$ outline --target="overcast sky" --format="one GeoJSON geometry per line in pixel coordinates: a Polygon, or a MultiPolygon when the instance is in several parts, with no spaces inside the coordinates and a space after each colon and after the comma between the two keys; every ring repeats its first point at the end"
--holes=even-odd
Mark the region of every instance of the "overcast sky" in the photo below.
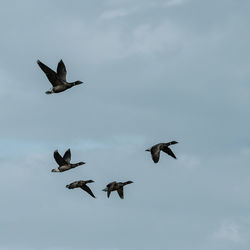
{"type": "Polygon", "coordinates": [[[72,250],[250,250],[250,114],[250,55],[249,44],[250,0],[104,0],[68,1],[2,0],[0,8],[0,80],[1,84],[0,101],[0,164],[1,168],[0,181],[0,250],[72,250]],[[67,81],[80,80],[86,82],[60,94],[48,95],[44,93],[52,86],[36,63],[37,58],[55,70],[59,60],[63,59],[68,71],[67,81]],[[51,169],[57,167],[52,152],[57,149],[62,154],[71,147],[72,162],[85,161],[85,165],[63,173],[51,173],[51,169]],[[146,149],[159,142],[167,142],[173,140],[180,142],[171,147],[178,159],[174,159],[163,153],[158,164],[154,164],[146,149]],[[135,182],[125,187],[123,201],[113,192],[109,200],[102,190],[110,181],[122,181],[131,180],[135,182]],[[94,179],[89,185],[98,199],[93,198],[81,190],[69,190],[64,187],[68,184],[79,179],[94,179]]]}

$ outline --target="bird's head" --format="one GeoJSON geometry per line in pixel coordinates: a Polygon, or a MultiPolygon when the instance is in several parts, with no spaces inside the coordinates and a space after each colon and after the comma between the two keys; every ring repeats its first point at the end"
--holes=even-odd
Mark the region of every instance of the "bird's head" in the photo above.
{"type": "Polygon", "coordinates": [[[78,81],[75,82],[75,85],[78,85],[83,83],[83,82],[78,80],[78,81]]]}
{"type": "Polygon", "coordinates": [[[150,152],[151,151],[150,147],[149,149],[144,150],[150,152]]]}
{"type": "Polygon", "coordinates": [[[171,144],[177,144],[179,142],[175,141],[172,141],[171,144]]]}
{"type": "Polygon", "coordinates": [[[87,180],[87,181],[84,182],[86,183],[93,183],[95,181],[91,180],[87,180]]]}

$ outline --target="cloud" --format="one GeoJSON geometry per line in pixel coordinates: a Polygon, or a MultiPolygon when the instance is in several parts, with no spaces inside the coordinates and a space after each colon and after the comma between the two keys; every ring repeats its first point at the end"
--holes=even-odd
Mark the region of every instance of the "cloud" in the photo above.
{"type": "MultiPolygon", "coordinates": [[[[96,64],[100,64],[104,62],[113,61],[134,56],[152,55],[156,53],[166,53],[178,50],[182,45],[183,37],[184,35],[182,30],[178,27],[167,21],[161,22],[155,25],[149,24],[142,24],[140,23],[128,29],[122,25],[108,26],[102,22],[91,27],[91,28],[80,20],[74,19],[76,20],[66,23],[63,27],[63,29],[56,29],[60,36],[63,34],[65,29],[68,30],[68,37],[74,38],[67,42],[71,44],[71,54],[80,56],[79,54],[89,62],[96,64]],[[76,48],[82,48],[80,50],[76,48]]],[[[120,10],[103,14],[102,13],[102,18],[109,19],[120,17],[128,14],[128,12],[120,10]]],[[[52,39],[51,43],[58,43],[52,39]]]]}
{"type": "Polygon", "coordinates": [[[240,234],[240,229],[238,225],[233,223],[228,223],[223,223],[222,224],[219,229],[215,232],[214,232],[213,236],[215,239],[222,240],[230,241],[236,243],[241,243],[243,240],[240,234]]]}
{"type": "Polygon", "coordinates": [[[186,167],[188,169],[192,170],[197,168],[201,166],[201,159],[197,156],[185,154],[183,155],[180,156],[182,157],[178,157],[178,158],[180,162],[179,164],[186,167]]]}
{"type": "Polygon", "coordinates": [[[132,11],[131,11],[123,9],[115,9],[117,10],[112,10],[103,12],[100,17],[101,19],[105,19],[109,20],[117,18],[126,16],[134,12],[132,11]]]}
{"type": "Polygon", "coordinates": [[[165,4],[165,6],[175,6],[183,4],[183,3],[187,1],[185,0],[168,0],[165,4]]]}
{"type": "Polygon", "coordinates": [[[137,53],[142,54],[151,54],[156,52],[165,51],[169,51],[176,48],[180,45],[181,39],[181,34],[179,30],[173,27],[170,23],[166,22],[156,26],[146,25],[141,25],[136,27],[132,33],[132,46],[129,51],[132,55],[137,53]]]}

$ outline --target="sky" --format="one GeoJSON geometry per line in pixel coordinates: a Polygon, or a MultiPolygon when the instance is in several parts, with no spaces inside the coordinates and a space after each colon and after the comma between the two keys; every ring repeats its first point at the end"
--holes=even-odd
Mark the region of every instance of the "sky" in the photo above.
{"type": "Polygon", "coordinates": [[[246,0],[132,0],[41,1],[35,0],[2,0],[0,11],[0,80],[1,84],[0,101],[0,164],[1,168],[0,183],[1,210],[0,217],[0,250],[72,250],[250,250],[250,137],[249,133],[250,121],[249,111],[250,105],[250,55],[249,44],[250,2],[246,0]],[[36,63],[38,59],[55,70],[59,61],[63,59],[67,69],[67,78],[69,82],[80,80],[85,83],[59,94],[49,95],[44,94],[52,86],[36,63]],[[57,148],[62,155],[69,147],[72,154],[72,162],[85,161],[85,165],[63,173],[52,173],[51,169],[58,167],[52,156],[57,148]],[[178,159],[174,159],[163,153],[158,164],[154,164],[146,149],[155,144],[173,140],[180,142],[171,147],[178,159]],[[102,189],[111,181],[129,181],[135,182],[125,187],[123,200],[114,192],[108,200],[102,189]],[[89,185],[97,198],[93,198],[81,190],[69,190],[64,187],[68,184],[79,179],[96,181],[89,185]]]}

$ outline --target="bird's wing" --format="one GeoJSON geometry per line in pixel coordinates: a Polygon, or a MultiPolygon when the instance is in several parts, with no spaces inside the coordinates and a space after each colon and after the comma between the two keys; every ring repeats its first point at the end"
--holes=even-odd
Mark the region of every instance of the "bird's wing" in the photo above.
{"type": "Polygon", "coordinates": [[[67,165],[67,163],[61,156],[58,152],[57,150],[55,151],[54,152],[54,158],[59,166],[67,165]]]}
{"type": "Polygon", "coordinates": [[[107,196],[109,199],[110,195],[111,191],[112,191],[115,184],[115,182],[112,182],[108,184],[107,187],[108,191],[107,189],[107,196]]]}
{"type": "Polygon", "coordinates": [[[160,151],[158,147],[153,147],[151,150],[152,160],[153,158],[154,163],[157,163],[159,161],[160,155],[160,151]]]}
{"type": "Polygon", "coordinates": [[[163,146],[162,151],[166,153],[172,157],[176,159],[176,156],[175,155],[169,147],[164,147],[163,146]]]}
{"type": "Polygon", "coordinates": [[[46,75],[48,79],[51,83],[53,86],[57,86],[58,85],[57,81],[58,83],[57,79],[58,81],[56,74],[56,72],[55,72],[47,66],[40,61],[38,59],[37,62],[39,66],[46,75]]]}
{"type": "Polygon", "coordinates": [[[67,73],[65,65],[63,61],[61,59],[59,63],[58,62],[57,71],[57,76],[62,80],[66,82],[66,75],[67,73]]]}
{"type": "Polygon", "coordinates": [[[123,199],[124,198],[123,187],[122,187],[117,190],[117,191],[121,199],[123,199]]]}
{"type": "Polygon", "coordinates": [[[71,152],[69,148],[65,153],[63,157],[64,160],[68,163],[70,163],[71,159],[71,152]]]}
{"type": "Polygon", "coordinates": [[[111,191],[111,190],[112,189],[108,188],[107,192],[107,196],[109,199],[111,191]]]}
{"type": "Polygon", "coordinates": [[[94,198],[96,198],[92,191],[91,190],[87,185],[83,185],[80,187],[94,198]]]}

